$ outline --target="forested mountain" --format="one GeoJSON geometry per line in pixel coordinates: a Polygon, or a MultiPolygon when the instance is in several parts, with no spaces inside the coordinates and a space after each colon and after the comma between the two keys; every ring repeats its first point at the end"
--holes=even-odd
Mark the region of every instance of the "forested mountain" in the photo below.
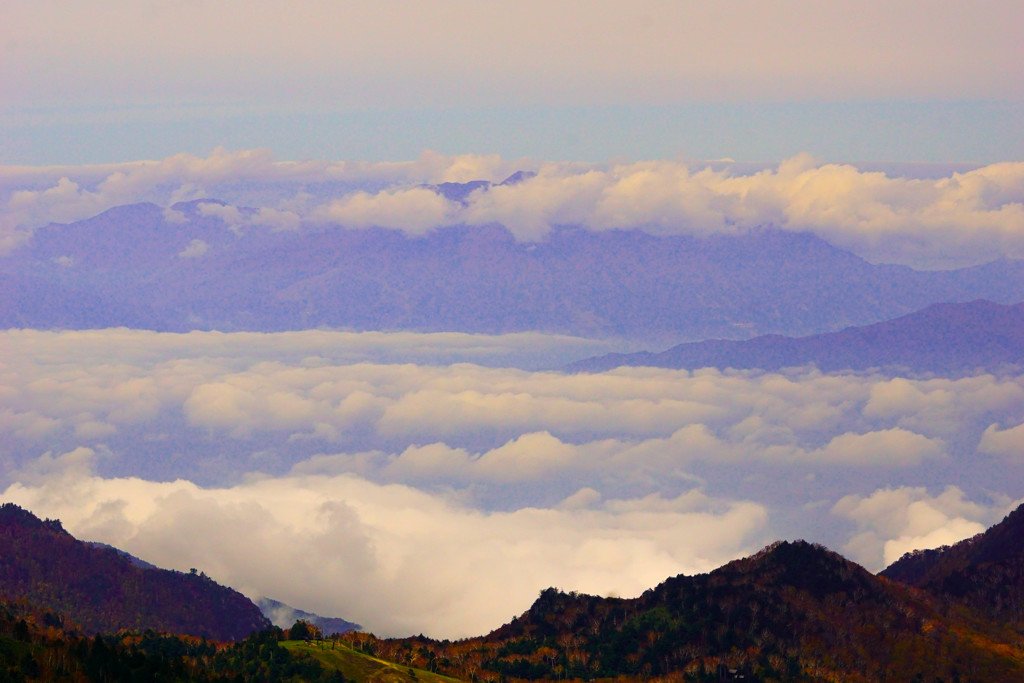
{"type": "Polygon", "coordinates": [[[881,578],[821,547],[800,541],[776,543],[751,557],[728,564],[706,575],[674,577],[635,599],[604,598],[546,589],[527,612],[487,636],[453,643],[416,639],[379,641],[359,633],[344,636],[352,644],[410,664],[479,680],[519,679],[534,680],[615,678],[715,681],[735,675],[758,681],[1024,681],[1024,643],[1019,632],[969,613],[946,610],[940,601],[896,582],[881,578]]]}
{"type": "Polygon", "coordinates": [[[999,622],[1012,625],[1017,631],[1024,633],[1024,505],[1011,513],[1001,522],[983,533],[954,545],[909,553],[882,571],[881,575],[922,589],[945,601],[963,604],[999,622]]]}
{"type": "Polygon", "coordinates": [[[453,226],[414,236],[394,230],[305,225],[293,230],[275,230],[256,219],[257,212],[240,208],[232,225],[208,209],[217,203],[204,199],[164,209],[152,204],[125,205],[73,224],[54,224],[36,229],[30,241],[0,258],[0,327],[93,328],[117,326],[172,331],[199,329],[275,331],[323,326],[362,330],[454,331],[496,333],[536,330],[590,336],[611,336],[667,345],[685,339],[740,339],[762,334],[815,334],[892,318],[935,303],[986,299],[1006,303],[1024,300],[1024,262],[1002,261],[956,271],[917,271],[904,267],[871,264],[812,235],[765,228],[735,235],[655,236],[636,230],[595,231],[563,226],[538,243],[518,242],[504,226],[453,226]]]}
{"type": "Polygon", "coordinates": [[[149,629],[221,640],[238,640],[271,626],[257,606],[237,591],[220,585],[202,574],[139,567],[118,550],[93,546],[75,539],[55,521],[43,521],[13,503],[0,505],[0,596],[10,600],[24,600],[37,607],[61,614],[89,633],[109,633],[124,629],[149,629]]]}
{"type": "Polygon", "coordinates": [[[170,683],[257,681],[299,683],[343,683],[347,680],[340,672],[323,667],[308,655],[292,653],[279,642],[288,635],[280,629],[270,629],[250,636],[241,642],[226,644],[193,637],[145,631],[88,636],[64,620],[61,615],[27,606],[22,601],[11,603],[0,600],[0,681],[70,681],[170,683]]]}
{"type": "Polygon", "coordinates": [[[610,354],[573,363],[567,369],[578,372],[598,372],[621,366],[640,366],[688,369],[707,367],[771,370],[813,364],[823,371],[882,367],[904,371],[948,374],[979,369],[992,370],[1024,363],[1024,303],[1005,305],[983,300],[966,303],[936,304],[899,318],[861,327],[851,327],[837,332],[798,338],[775,335],[767,335],[744,341],[714,340],[682,344],[659,353],[610,354]]]}
{"type": "MultiPolygon", "coordinates": [[[[949,548],[910,554],[877,576],[823,547],[802,541],[774,543],[751,557],[737,560],[707,574],[674,577],[634,599],[608,598],[545,589],[527,612],[486,636],[451,642],[419,637],[383,641],[369,634],[348,631],[341,640],[363,652],[397,663],[412,681],[412,667],[474,681],[626,679],[788,681],[1024,681],[1024,621],[1020,620],[1024,519],[1024,505],[986,533],[949,548]]],[[[229,601],[216,602],[196,591],[183,597],[181,585],[231,593],[205,578],[136,567],[115,551],[76,542],[54,521],[42,521],[12,504],[0,506],[0,532],[3,590],[10,598],[10,576],[34,571],[41,579],[17,583],[31,587],[16,594],[18,603],[0,603],[0,675],[46,678],[47,672],[94,680],[138,676],[151,680],[256,680],[341,680],[312,661],[292,656],[276,644],[289,634],[273,628],[230,648],[193,637],[173,637],[146,630],[197,633],[156,613],[135,612],[134,631],[90,639],[78,630],[112,632],[125,627],[122,622],[96,627],[97,612],[130,612],[121,593],[165,598],[175,589],[175,600],[196,604],[209,615],[230,613],[229,601]],[[134,577],[126,570],[165,577],[172,590],[134,577]],[[82,571],[63,571],[66,564],[82,571]]],[[[329,667],[361,668],[341,650],[316,654],[329,667]]]]}

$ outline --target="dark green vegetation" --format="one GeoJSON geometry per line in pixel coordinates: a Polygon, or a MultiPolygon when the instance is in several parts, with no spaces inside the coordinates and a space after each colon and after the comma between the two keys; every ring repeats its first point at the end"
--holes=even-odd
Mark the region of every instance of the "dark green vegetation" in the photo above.
{"type": "Polygon", "coordinates": [[[90,634],[115,632],[122,629],[149,629],[221,640],[237,640],[269,627],[270,623],[253,603],[240,593],[216,583],[202,574],[142,568],[114,549],[93,546],[79,541],[63,530],[58,521],[41,520],[12,503],[0,506],[0,596],[27,601],[34,606],[62,614],[90,634]]]}
{"type": "Polygon", "coordinates": [[[45,681],[116,681],[148,683],[199,681],[233,683],[246,681],[265,682],[288,682],[343,683],[346,679],[340,672],[323,667],[310,657],[290,652],[280,642],[287,634],[279,629],[271,629],[251,636],[237,643],[225,644],[192,637],[161,634],[150,630],[89,637],[77,630],[65,626],[63,617],[49,612],[35,612],[23,604],[0,603],[0,682],[45,681]]]}

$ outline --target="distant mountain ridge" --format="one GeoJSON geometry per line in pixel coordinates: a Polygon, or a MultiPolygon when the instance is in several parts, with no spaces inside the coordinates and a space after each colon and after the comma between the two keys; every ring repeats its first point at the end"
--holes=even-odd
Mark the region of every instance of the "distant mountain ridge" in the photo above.
{"type": "MultiPolygon", "coordinates": [[[[595,231],[563,225],[537,243],[518,242],[504,226],[451,226],[416,236],[389,229],[305,225],[296,230],[282,230],[262,220],[256,210],[242,208],[222,219],[225,208],[213,200],[200,200],[162,208],[153,204],[124,205],[71,225],[54,224],[37,229],[30,242],[0,258],[0,328],[94,328],[120,326],[167,331],[199,329],[276,331],[328,327],[361,330],[459,331],[481,333],[540,331],[671,344],[683,339],[746,338],[760,334],[810,335],[897,317],[936,303],[986,299],[1007,304],[1024,300],[1024,262],[1004,261],[953,271],[916,271],[902,266],[873,265],[810,234],[789,232],[767,227],[736,235],[656,236],[636,230],[595,231]]],[[[457,198],[474,188],[470,182],[437,190],[457,198]]]]}
{"type": "Polygon", "coordinates": [[[708,367],[771,370],[812,364],[823,370],[858,370],[876,367],[945,374],[980,369],[991,370],[1024,363],[1024,303],[1006,305],[984,300],[968,302],[935,304],[924,309],[895,319],[860,327],[851,327],[837,332],[799,338],[769,335],[744,341],[716,340],[682,344],[659,353],[610,354],[573,363],[566,370],[577,372],[598,372],[622,366],[644,366],[683,369],[708,367]]]}
{"type": "Polygon", "coordinates": [[[313,613],[297,609],[279,601],[264,597],[257,600],[256,604],[267,618],[276,626],[283,628],[289,628],[298,620],[303,620],[319,628],[325,636],[333,635],[361,629],[361,625],[336,617],[326,617],[313,613]]]}
{"type": "Polygon", "coordinates": [[[200,573],[186,574],[168,570],[139,567],[123,553],[113,548],[96,547],[76,539],[66,532],[57,521],[40,520],[29,512],[11,503],[0,504],[0,595],[10,600],[22,599],[34,605],[63,615],[90,633],[115,632],[121,629],[153,630],[204,637],[217,640],[239,640],[271,626],[255,604],[235,590],[220,585],[200,573]]]}

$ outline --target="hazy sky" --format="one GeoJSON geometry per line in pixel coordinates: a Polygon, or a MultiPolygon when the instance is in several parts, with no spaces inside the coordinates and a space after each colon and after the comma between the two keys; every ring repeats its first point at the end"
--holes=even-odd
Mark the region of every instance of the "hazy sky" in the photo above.
{"type": "Polygon", "coordinates": [[[1019,37],[1024,5],[1013,0],[960,3],[874,0],[850,3],[743,0],[725,3],[640,0],[625,2],[453,2],[215,1],[57,0],[5,2],[0,30],[0,164],[85,163],[157,158],[184,151],[202,155],[221,145],[231,149],[268,147],[280,158],[410,159],[426,148],[449,154],[468,152],[574,160],[709,158],[776,161],[804,151],[831,161],[897,160],[989,162],[1018,159],[1024,154],[1024,52],[1019,37]]]}

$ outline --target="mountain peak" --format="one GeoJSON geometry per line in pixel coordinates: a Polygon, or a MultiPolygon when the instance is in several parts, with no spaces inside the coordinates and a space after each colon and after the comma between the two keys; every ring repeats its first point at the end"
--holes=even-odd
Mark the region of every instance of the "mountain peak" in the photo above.
{"type": "Polygon", "coordinates": [[[45,519],[40,519],[29,511],[13,503],[8,502],[0,505],[0,530],[9,533],[20,530],[28,531],[35,530],[45,530],[55,533],[68,535],[59,520],[45,519]]]}

